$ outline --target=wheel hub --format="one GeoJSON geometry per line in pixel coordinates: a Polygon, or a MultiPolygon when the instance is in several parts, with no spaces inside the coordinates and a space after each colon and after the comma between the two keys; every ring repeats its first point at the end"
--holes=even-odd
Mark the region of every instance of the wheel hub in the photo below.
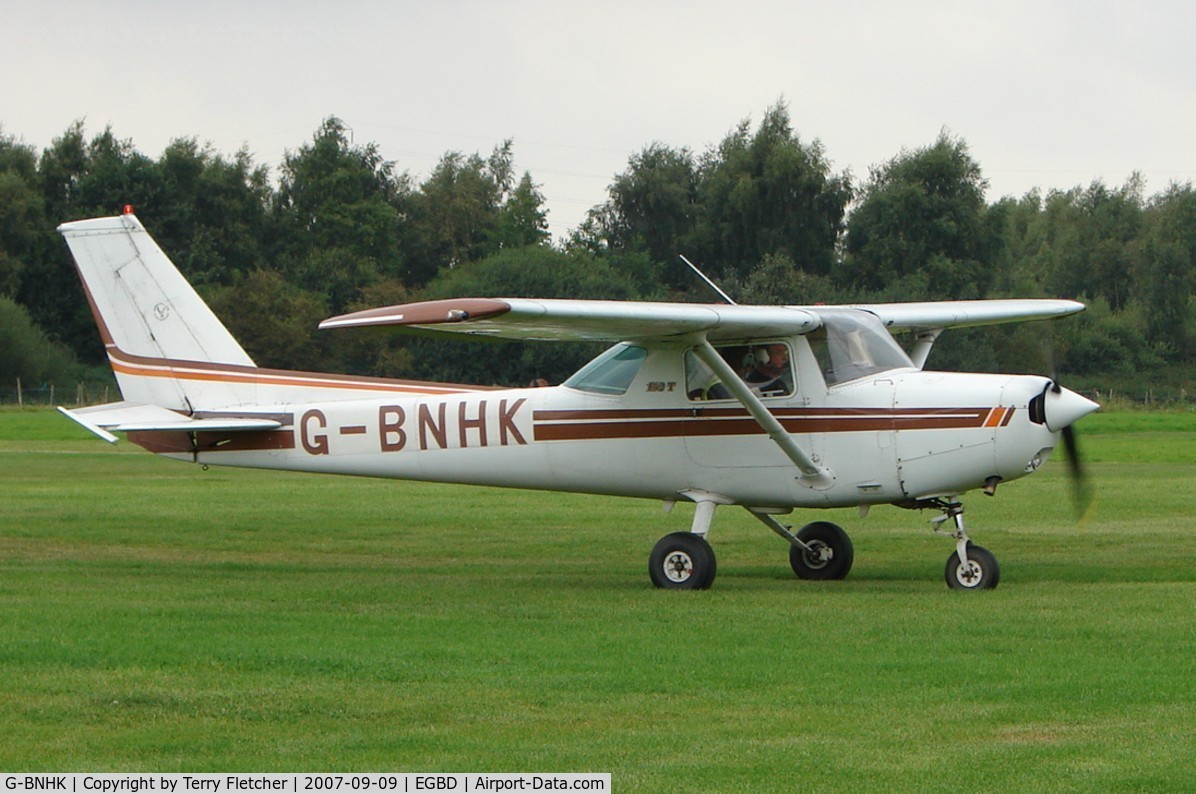
{"type": "Polygon", "coordinates": [[[983,570],[977,562],[969,559],[967,563],[962,563],[957,567],[956,574],[956,578],[961,585],[967,588],[972,588],[978,586],[983,578],[983,570]]]}
{"type": "Polygon", "coordinates": [[[807,548],[803,552],[807,565],[813,569],[819,569],[824,567],[833,559],[834,555],[833,549],[827,544],[819,540],[812,540],[806,544],[807,548]]]}
{"type": "Polygon", "coordinates": [[[688,580],[693,574],[694,564],[690,555],[682,551],[674,551],[666,556],[663,566],[663,571],[667,579],[675,583],[682,583],[688,580]]]}

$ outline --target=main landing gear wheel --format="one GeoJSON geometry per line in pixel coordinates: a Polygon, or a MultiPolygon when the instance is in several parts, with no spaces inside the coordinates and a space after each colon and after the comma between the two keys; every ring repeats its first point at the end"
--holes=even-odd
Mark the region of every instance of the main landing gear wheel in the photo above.
{"type": "Polygon", "coordinates": [[[797,537],[807,545],[807,550],[795,545],[790,545],[790,563],[798,578],[813,580],[833,580],[845,578],[852,567],[854,554],[852,544],[846,532],[836,524],[821,521],[808,524],[797,533],[797,537]]]}
{"type": "Polygon", "coordinates": [[[675,532],[664,537],[654,547],[649,558],[649,571],[652,582],[657,588],[699,590],[708,589],[714,580],[716,569],[716,559],[710,544],[703,538],[690,532],[675,532]]]}
{"type": "Polygon", "coordinates": [[[967,564],[962,564],[957,551],[948,558],[945,570],[945,576],[948,586],[953,589],[981,590],[997,588],[1000,577],[1000,570],[996,559],[987,549],[974,545],[969,540],[966,547],[967,564]]]}

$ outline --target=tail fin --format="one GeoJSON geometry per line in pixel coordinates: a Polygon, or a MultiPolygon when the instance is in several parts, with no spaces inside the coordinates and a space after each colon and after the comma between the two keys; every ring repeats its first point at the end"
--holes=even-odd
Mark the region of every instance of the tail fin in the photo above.
{"type": "Polygon", "coordinates": [[[172,263],[133,214],[71,222],[59,227],[72,253],[124,400],[136,403],[151,403],[170,409],[191,412],[201,407],[232,405],[253,401],[252,386],[230,382],[225,378],[203,376],[204,371],[217,372],[222,368],[253,368],[254,362],[172,263]]]}

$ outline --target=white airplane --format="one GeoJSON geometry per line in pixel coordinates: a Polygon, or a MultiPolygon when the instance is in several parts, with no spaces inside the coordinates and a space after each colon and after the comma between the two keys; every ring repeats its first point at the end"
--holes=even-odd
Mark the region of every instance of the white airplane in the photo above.
{"type": "Polygon", "coordinates": [[[959,495],[977,488],[987,492],[1039,469],[1062,438],[1071,448],[1071,425],[1099,405],[1042,376],[926,372],[923,367],[938,335],[946,328],[1058,317],[1081,311],[1083,304],[1064,300],[996,300],[829,306],[757,306],[507,298],[430,301],[358,312],[324,320],[320,328],[379,326],[437,334],[544,340],[599,340],[615,344],[557,387],[503,389],[258,368],[128,209],[120,216],[67,223],[59,227],[72,252],[124,400],[61,412],[112,444],[115,430],[151,452],[194,463],[613,495],[696,503],[691,529],[666,535],[649,554],[649,577],[658,588],[705,589],[713,583],[717,563],[707,537],[717,507],[739,504],[789,543],[791,567],[803,579],[841,579],[853,565],[853,547],[842,527],[818,520],[795,532],[777,518],[796,509],[893,504],[942,511],[931,523],[956,541],[944,574],[952,588],[990,589],[1000,580],[994,555],[969,541],[959,495]],[[888,329],[910,330],[916,341],[907,355],[888,329]]]}

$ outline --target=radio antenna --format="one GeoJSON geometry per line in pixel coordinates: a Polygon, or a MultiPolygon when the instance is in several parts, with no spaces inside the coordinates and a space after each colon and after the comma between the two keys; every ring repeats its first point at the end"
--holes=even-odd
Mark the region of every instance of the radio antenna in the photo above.
{"type": "Polygon", "coordinates": [[[727,303],[731,305],[739,305],[731,297],[684,255],[678,254],[681,260],[688,266],[727,303]]]}

